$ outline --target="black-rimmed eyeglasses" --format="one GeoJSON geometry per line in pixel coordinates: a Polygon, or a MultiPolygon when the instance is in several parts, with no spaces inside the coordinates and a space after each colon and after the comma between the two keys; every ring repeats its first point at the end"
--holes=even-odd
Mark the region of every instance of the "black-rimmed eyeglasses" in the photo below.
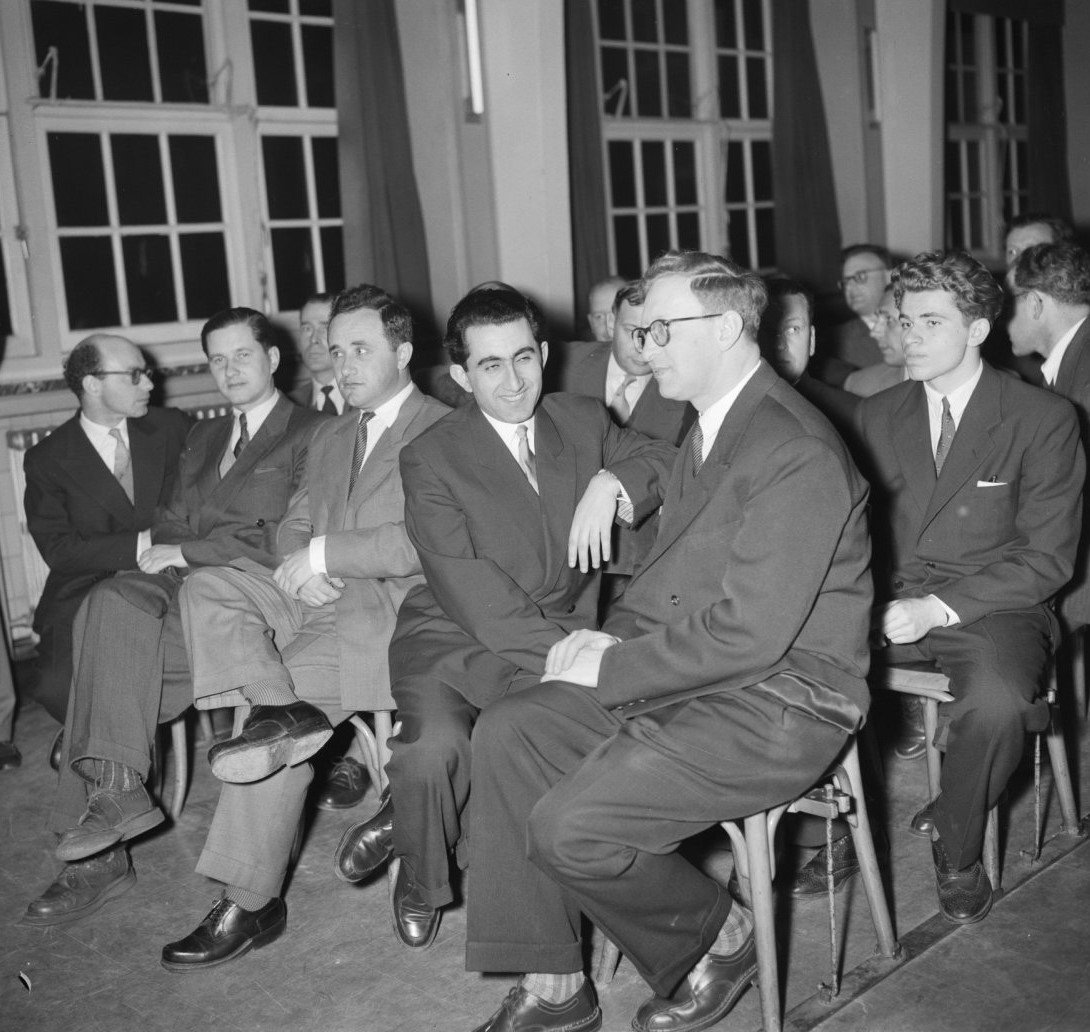
{"type": "Polygon", "coordinates": [[[890,271],[883,267],[871,267],[871,268],[860,270],[837,281],[837,288],[843,290],[849,283],[859,286],[863,286],[867,281],[869,276],[877,272],[885,272],[890,271]]]}
{"type": "Polygon", "coordinates": [[[675,323],[721,317],[724,313],[708,313],[708,314],[662,320],[656,320],[646,327],[637,327],[632,330],[632,336],[637,352],[642,353],[647,339],[649,338],[660,347],[665,347],[670,341],[670,326],[675,323]]]}
{"type": "Polygon", "coordinates": [[[93,374],[97,377],[102,377],[110,375],[120,375],[128,377],[133,386],[138,386],[142,378],[146,377],[150,380],[154,380],[154,371],[146,367],[134,368],[124,370],[110,370],[98,371],[93,374]]]}

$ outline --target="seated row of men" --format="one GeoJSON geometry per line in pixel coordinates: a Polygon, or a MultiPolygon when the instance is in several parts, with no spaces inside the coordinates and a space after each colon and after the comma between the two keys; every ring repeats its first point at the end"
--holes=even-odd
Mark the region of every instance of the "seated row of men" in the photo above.
{"type": "MultiPolygon", "coordinates": [[[[1075,411],[1067,401],[989,368],[979,351],[1002,307],[1002,288],[965,253],[925,253],[897,268],[893,291],[908,381],[857,401],[851,439],[871,489],[829,421],[761,359],[758,334],[769,293],[762,279],[719,257],[687,251],[663,255],[615,305],[616,347],[591,351],[577,381],[597,397],[541,393],[548,346],[537,307],[510,288],[475,289],[453,308],[446,333],[452,376],[473,401],[452,411],[419,393],[407,376],[413,330],[406,310],[378,288],[362,286],[335,298],[328,343],[346,415],[322,422],[276,395],[261,316],[240,308],[212,318],[201,336],[215,378],[234,412],[190,431],[172,492],[133,571],[97,583],[77,617],[73,638],[75,674],[54,826],[65,868],[24,919],[42,925],[83,917],[132,886],[126,843],[163,820],[144,784],[154,726],[197,699],[245,697],[251,708],[239,735],[211,749],[212,771],[225,783],[197,870],[225,884],[224,894],[192,933],[162,948],[165,967],[187,971],[224,963],[277,937],[287,926],[283,887],[315,752],[353,711],[397,708],[388,787],[378,814],[346,831],[333,861],[340,877],[359,881],[395,856],[394,924],[407,947],[429,946],[451,897],[450,855],[469,867],[467,966],[472,970],[527,972],[481,1030],[598,1029],[602,1015],[581,964],[580,915],[587,915],[632,961],[654,992],[633,1020],[637,1030],[705,1028],[727,1013],[757,973],[750,912],[676,851],[679,843],[713,824],[793,799],[812,785],[866,719],[872,618],[894,659],[932,659],[951,677],[941,794],[928,808],[939,906],[952,921],[972,922],[986,915],[993,895],[980,861],[984,817],[1018,764],[1024,735],[1047,719],[1037,686],[1059,630],[1050,603],[1072,577],[1079,537],[1084,458],[1075,411]],[[601,566],[617,552],[622,557],[600,626],[601,566]],[[662,441],[633,429],[640,412],[662,441]]],[[[101,367],[82,380],[139,384],[144,368],[105,349],[101,367]]],[[[800,316],[793,334],[808,351],[810,335],[800,316]]]]}

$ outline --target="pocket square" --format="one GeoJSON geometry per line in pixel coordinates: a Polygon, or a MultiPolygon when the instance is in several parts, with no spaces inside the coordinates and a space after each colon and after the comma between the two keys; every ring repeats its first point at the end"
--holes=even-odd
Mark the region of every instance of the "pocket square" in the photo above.
{"type": "Polygon", "coordinates": [[[1004,487],[1008,486],[1008,482],[988,481],[977,481],[977,487],[984,488],[1004,487]]]}

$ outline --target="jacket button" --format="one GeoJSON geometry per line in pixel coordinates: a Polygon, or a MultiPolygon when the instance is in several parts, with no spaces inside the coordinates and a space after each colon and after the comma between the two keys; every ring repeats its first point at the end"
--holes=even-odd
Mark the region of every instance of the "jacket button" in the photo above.
{"type": "Polygon", "coordinates": [[[254,525],[260,528],[265,526],[266,521],[259,518],[254,525]]]}
{"type": "Polygon", "coordinates": [[[678,606],[680,602],[680,598],[676,595],[671,595],[670,600],[670,604],[674,606],[678,606]]]}
{"type": "Polygon", "coordinates": [[[925,567],[929,569],[934,569],[935,567],[935,563],[931,561],[926,561],[925,563],[925,567]]]}
{"type": "Polygon", "coordinates": [[[570,615],[574,613],[576,609],[575,602],[569,605],[567,610],[567,614],[570,615]]]}
{"type": "Polygon", "coordinates": [[[904,582],[899,580],[894,582],[894,590],[902,590],[904,587],[904,582]]]}

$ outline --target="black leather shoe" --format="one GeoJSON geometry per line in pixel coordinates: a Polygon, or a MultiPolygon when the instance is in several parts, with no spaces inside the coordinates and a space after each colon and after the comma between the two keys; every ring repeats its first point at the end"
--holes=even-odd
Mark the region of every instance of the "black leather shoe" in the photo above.
{"type": "Polygon", "coordinates": [[[934,829],[934,813],[933,809],[934,801],[930,801],[914,815],[910,823],[909,829],[912,833],[922,837],[926,837],[930,838],[932,830],[934,829]]]}
{"type": "Polygon", "coordinates": [[[249,783],[268,776],[285,766],[294,766],[308,759],[318,751],[333,734],[333,729],[322,712],[307,702],[298,701],[286,706],[254,705],[247,717],[238,736],[213,746],[209,751],[208,758],[214,774],[220,780],[233,783],[249,783]]]}
{"type": "Polygon", "coordinates": [[[900,734],[894,748],[895,755],[902,759],[914,759],[923,756],[926,750],[926,732],[924,724],[923,700],[915,696],[904,696],[902,708],[902,724],[900,734]]]}
{"type": "Polygon", "coordinates": [[[317,801],[318,809],[329,811],[352,808],[362,801],[366,793],[367,777],[367,768],[351,757],[341,757],[335,762],[326,779],[317,801]]]}
{"type": "Polygon", "coordinates": [[[137,881],[126,849],[117,849],[80,862],[66,864],[54,881],[41,896],[30,903],[20,924],[35,926],[50,926],[76,921],[95,913],[108,902],[129,890],[137,881]]]}
{"type": "Polygon", "coordinates": [[[952,869],[941,840],[934,840],[932,848],[940,910],[947,919],[960,924],[969,924],[982,920],[990,910],[993,898],[990,880],[980,859],[964,869],[952,869]]]}
{"type": "Polygon", "coordinates": [[[757,964],[755,940],[753,934],[739,951],[728,956],[709,954],[704,971],[698,976],[688,975],[669,999],[655,995],[641,1005],[632,1022],[635,1032],[696,1032],[719,1022],[732,1008],[748,986],[756,982],[757,964]]]}
{"type": "Polygon", "coordinates": [[[286,908],[283,899],[275,898],[258,911],[248,911],[222,896],[193,932],[184,938],[163,947],[161,963],[165,969],[177,971],[191,971],[217,966],[267,944],[279,936],[286,927],[286,908]]]}
{"type": "Polygon", "coordinates": [[[393,906],[394,928],[403,943],[411,948],[426,948],[434,942],[440,922],[441,909],[421,900],[411,865],[402,857],[393,891],[393,906]]]}
{"type": "Polygon", "coordinates": [[[368,820],[351,826],[343,835],[334,856],[334,869],[338,877],[345,881],[356,883],[370,876],[391,858],[393,849],[392,838],[394,807],[388,787],[382,793],[379,810],[368,820]]]}
{"type": "Polygon", "coordinates": [[[64,729],[62,726],[55,736],[51,745],[48,758],[49,766],[55,771],[59,771],[64,739],[64,729]]]}
{"type": "MultiPolygon", "coordinates": [[[[823,845],[818,851],[800,870],[791,888],[792,897],[796,899],[806,899],[824,896],[827,891],[827,857],[830,851],[823,845]]],[[[838,890],[859,873],[860,867],[852,839],[849,833],[834,841],[832,845],[832,862],[834,891],[838,890]]]]}
{"type": "Polygon", "coordinates": [[[133,791],[117,792],[95,789],[89,797],[86,809],[76,826],[64,832],[54,851],[57,859],[66,862],[82,860],[152,830],[164,821],[164,815],[142,785],[133,791]]]}
{"type": "Polygon", "coordinates": [[[602,1026],[602,1016],[594,989],[589,980],[585,980],[576,995],[558,1004],[552,1004],[526,991],[521,984],[511,989],[498,1011],[487,1021],[476,1028],[473,1032],[594,1032],[602,1026]]]}

